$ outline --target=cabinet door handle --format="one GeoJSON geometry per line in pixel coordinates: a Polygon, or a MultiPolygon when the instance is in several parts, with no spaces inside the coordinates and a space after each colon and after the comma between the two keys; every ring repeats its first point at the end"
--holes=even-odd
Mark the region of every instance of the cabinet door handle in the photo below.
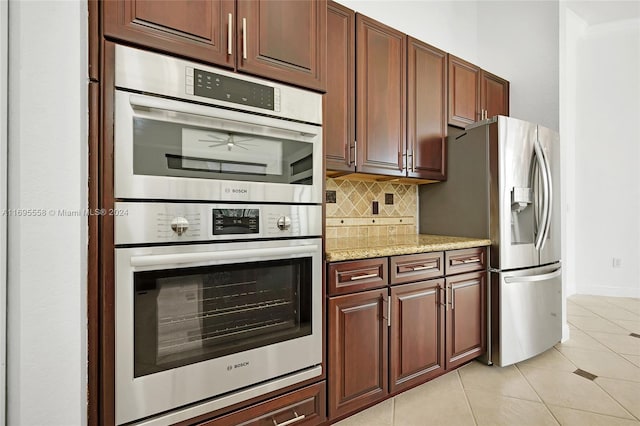
{"type": "Polygon", "coordinates": [[[348,160],[348,165],[350,166],[354,164],[355,162],[355,156],[356,142],[355,140],[353,145],[347,144],[345,145],[346,151],[346,156],[348,160]]]}
{"type": "Polygon", "coordinates": [[[365,279],[378,277],[378,274],[376,273],[371,273],[373,274],[368,274],[355,276],[351,276],[350,279],[352,281],[360,280],[365,279]]]}
{"type": "Polygon", "coordinates": [[[300,415],[298,415],[296,411],[294,411],[294,415],[295,417],[291,419],[281,423],[276,422],[276,420],[272,418],[273,424],[275,426],[285,426],[293,424],[302,420],[306,418],[304,414],[300,415]]]}
{"type": "Polygon", "coordinates": [[[232,51],[233,45],[233,16],[230,12],[228,15],[228,39],[227,43],[228,51],[228,55],[232,55],[233,53],[233,49],[232,51]]]}
{"type": "Polygon", "coordinates": [[[243,59],[247,60],[247,22],[246,18],[242,18],[243,26],[243,30],[242,28],[243,38],[243,59]]]}
{"type": "Polygon", "coordinates": [[[444,294],[444,303],[440,303],[440,305],[445,307],[445,311],[448,311],[448,305],[447,294],[447,290],[446,286],[444,287],[440,287],[440,290],[442,290],[444,294]]]}
{"type": "Polygon", "coordinates": [[[454,304],[455,294],[453,286],[450,287],[451,291],[451,301],[450,306],[451,304],[451,309],[453,312],[454,308],[454,304]]]}
{"type": "Polygon", "coordinates": [[[437,265],[424,265],[420,266],[417,266],[412,268],[413,271],[419,271],[426,270],[437,269],[437,265]]]}
{"type": "Polygon", "coordinates": [[[452,266],[458,265],[465,264],[479,263],[481,261],[480,258],[476,258],[470,258],[458,260],[459,259],[452,259],[450,263],[451,263],[452,266]]]}

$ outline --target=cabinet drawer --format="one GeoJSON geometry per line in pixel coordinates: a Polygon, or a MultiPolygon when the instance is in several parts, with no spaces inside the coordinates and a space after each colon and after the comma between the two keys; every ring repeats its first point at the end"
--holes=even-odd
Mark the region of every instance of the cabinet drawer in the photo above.
{"type": "Polygon", "coordinates": [[[449,251],[445,252],[446,275],[450,275],[475,271],[485,270],[487,265],[486,257],[487,251],[486,247],[474,248],[449,251]]]}
{"type": "Polygon", "coordinates": [[[384,286],[388,284],[388,276],[387,257],[380,258],[341,262],[334,263],[330,263],[328,267],[328,291],[330,295],[343,294],[368,289],[376,288],[384,286]]]}
{"type": "Polygon", "coordinates": [[[431,253],[423,253],[412,255],[394,256],[390,258],[390,284],[397,284],[413,282],[443,276],[444,274],[444,256],[442,252],[435,252],[431,253]]]}
{"type": "Polygon", "coordinates": [[[247,408],[201,424],[199,426],[255,426],[298,425],[313,426],[326,422],[326,392],[325,381],[318,383],[247,408]]]}

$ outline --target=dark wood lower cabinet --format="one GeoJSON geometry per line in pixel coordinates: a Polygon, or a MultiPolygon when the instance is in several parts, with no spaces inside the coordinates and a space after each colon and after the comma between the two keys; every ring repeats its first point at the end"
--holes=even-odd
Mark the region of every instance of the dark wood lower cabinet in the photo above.
{"type": "Polygon", "coordinates": [[[449,308],[447,314],[447,362],[446,366],[447,370],[454,368],[483,354],[486,350],[486,301],[487,273],[483,271],[455,276],[447,278],[447,290],[449,294],[449,308]]]}
{"type": "Polygon", "coordinates": [[[270,426],[288,424],[311,426],[323,424],[326,420],[326,391],[325,382],[323,381],[249,407],[222,417],[199,424],[199,426],[270,426]]]}
{"type": "Polygon", "coordinates": [[[329,393],[328,402],[330,419],[355,411],[388,395],[388,328],[386,314],[387,288],[330,298],[328,304],[328,371],[329,393]]]}
{"type": "Polygon", "coordinates": [[[390,291],[391,312],[390,349],[390,391],[393,393],[426,381],[443,373],[445,365],[444,337],[445,333],[445,312],[443,300],[445,279],[436,279],[412,284],[408,284],[392,287],[390,291]]]}
{"type": "MultiPolygon", "coordinates": [[[[327,338],[328,360],[328,404],[329,422],[345,417],[386,398],[428,381],[484,354],[486,350],[486,296],[487,292],[486,247],[417,254],[334,263],[328,265],[328,282],[336,281],[343,275],[346,284],[355,276],[378,278],[376,285],[387,282],[386,273],[379,273],[385,259],[389,262],[390,286],[328,298],[328,333],[327,338]],[[376,265],[378,269],[366,270],[376,265]]],[[[335,282],[327,288],[336,289],[335,282]]],[[[367,288],[354,286],[360,291],[367,288]]]]}

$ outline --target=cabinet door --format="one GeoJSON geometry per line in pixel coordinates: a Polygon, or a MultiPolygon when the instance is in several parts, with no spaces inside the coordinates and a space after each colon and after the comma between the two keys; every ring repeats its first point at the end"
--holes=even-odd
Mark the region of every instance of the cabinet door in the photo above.
{"type": "Polygon", "coordinates": [[[452,369],[485,353],[486,349],[486,279],[487,275],[484,271],[446,278],[449,308],[447,312],[447,369],[452,369]]]}
{"type": "Polygon", "coordinates": [[[448,80],[449,78],[449,96],[448,123],[453,126],[464,127],[480,119],[480,68],[453,55],[449,55],[448,80]]]}
{"type": "Polygon", "coordinates": [[[406,132],[406,36],[398,31],[362,15],[356,14],[356,97],[357,101],[356,116],[357,163],[356,168],[358,172],[400,176],[405,176],[406,132]]]}
{"type": "Polygon", "coordinates": [[[235,62],[233,29],[235,2],[230,0],[109,0],[103,2],[103,29],[106,37],[122,40],[181,56],[222,66],[233,68],[235,62]]]}
{"type": "Polygon", "coordinates": [[[383,289],[329,298],[328,309],[328,377],[329,389],[328,394],[330,419],[345,414],[378,400],[387,394],[388,368],[388,355],[387,290],[383,289]]]}
{"type": "Polygon", "coordinates": [[[408,42],[408,142],[408,157],[407,176],[427,179],[440,180],[446,180],[447,95],[447,54],[442,51],[413,38],[409,37],[408,42]]]}
{"type": "Polygon", "coordinates": [[[484,111],[485,117],[488,118],[498,115],[509,116],[509,82],[483,70],[481,73],[481,111],[484,111]]]}
{"type": "Polygon", "coordinates": [[[391,288],[390,369],[390,392],[396,392],[426,381],[443,373],[445,365],[444,335],[445,329],[444,302],[442,302],[444,289],[444,279],[436,279],[419,283],[402,285],[391,288]]]}
{"type": "MultiPolygon", "coordinates": [[[[323,110],[323,133],[325,144],[326,170],[351,172],[355,171],[355,29],[355,12],[333,1],[329,1],[327,13],[327,91],[324,97],[323,110]]],[[[333,173],[334,177],[340,173],[333,173]]]]}
{"type": "Polygon", "coordinates": [[[238,0],[237,7],[238,60],[237,65],[238,70],[316,90],[325,91],[326,33],[327,5],[325,0],[238,0]]]}

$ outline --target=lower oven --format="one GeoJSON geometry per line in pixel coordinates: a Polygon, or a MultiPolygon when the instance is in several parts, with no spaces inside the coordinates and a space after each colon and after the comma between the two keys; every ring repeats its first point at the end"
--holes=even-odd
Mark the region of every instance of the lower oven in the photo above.
{"type": "Polygon", "coordinates": [[[137,423],[167,425],[238,403],[322,375],[322,243],[318,218],[321,213],[321,205],[263,205],[160,203],[144,203],[117,203],[116,232],[115,332],[116,338],[116,420],[118,424],[137,423]]]}

